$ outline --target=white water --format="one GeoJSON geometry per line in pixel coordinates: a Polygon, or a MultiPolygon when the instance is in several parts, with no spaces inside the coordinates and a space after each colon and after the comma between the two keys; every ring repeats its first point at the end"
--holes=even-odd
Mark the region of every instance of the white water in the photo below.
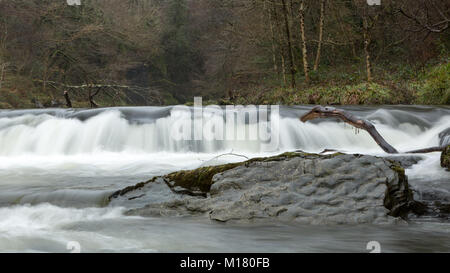
{"type": "MultiPolygon", "coordinates": [[[[201,230],[204,234],[210,232],[209,243],[202,241],[192,251],[240,251],[239,242],[252,237],[252,231],[239,227],[230,227],[236,234],[227,233],[227,229],[206,223],[187,222],[185,238],[173,238],[168,232],[179,233],[182,223],[169,220],[125,217],[121,208],[101,208],[104,198],[111,192],[154,176],[181,169],[191,169],[206,164],[242,161],[243,157],[225,156],[213,161],[208,161],[220,154],[231,152],[251,157],[270,155],[292,150],[315,152],[333,148],[343,152],[385,155],[366,132],[362,131],[358,134],[349,126],[331,121],[326,121],[303,124],[295,118],[308,109],[299,107],[281,109],[279,120],[279,144],[277,150],[265,151],[260,141],[176,141],[171,138],[171,126],[182,119],[184,113],[155,114],[156,108],[108,109],[99,111],[69,112],[18,111],[0,112],[0,251],[66,251],[65,244],[69,241],[79,241],[88,251],[189,251],[185,244],[197,242],[196,234],[201,230]],[[237,238],[223,241],[216,238],[225,234],[237,238]]],[[[439,145],[439,133],[450,127],[450,110],[428,108],[396,110],[363,108],[354,110],[356,114],[373,121],[381,134],[398,150],[404,151],[439,145]]],[[[426,159],[407,171],[411,183],[419,193],[430,191],[443,198],[450,197],[449,174],[439,167],[439,153],[425,155],[426,159]]],[[[364,251],[364,248],[352,250],[352,243],[334,249],[308,240],[308,245],[299,249],[280,238],[270,245],[263,241],[248,240],[242,251],[258,251],[262,244],[270,251],[364,251]]],[[[298,233],[298,227],[272,227],[266,233],[262,227],[260,236],[275,236],[272,232],[291,235],[298,233]]],[[[427,229],[449,235],[449,225],[436,224],[411,231],[427,237],[427,229]]],[[[310,236],[333,237],[326,228],[315,235],[313,230],[305,229],[310,236]]],[[[258,130],[256,125],[237,124],[248,130],[258,130]]],[[[398,249],[392,238],[386,238],[393,250],[398,249]]],[[[292,241],[302,244],[307,239],[301,236],[292,241]]],[[[438,249],[441,239],[437,238],[435,244],[438,249]]]]}
{"type": "MultiPolygon", "coordinates": [[[[83,121],[73,118],[65,118],[42,114],[35,115],[29,114],[13,117],[0,118],[0,157],[9,158],[21,156],[57,156],[90,155],[99,156],[110,153],[120,153],[120,156],[148,154],[159,152],[166,152],[185,153],[191,151],[195,152],[212,153],[231,150],[247,153],[262,153],[260,142],[251,140],[243,141],[176,141],[171,134],[171,129],[174,123],[185,117],[178,111],[174,111],[167,117],[160,118],[148,123],[142,124],[131,123],[121,115],[120,110],[108,110],[83,121]]],[[[296,119],[276,116],[279,121],[279,132],[273,132],[280,135],[278,150],[304,149],[310,151],[318,151],[324,148],[332,148],[363,152],[378,153],[382,151],[365,131],[355,134],[355,130],[348,125],[328,121],[317,124],[300,122],[296,119]]],[[[450,115],[445,115],[432,122],[422,121],[431,127],[425,129],[414,123],[399,122],[394,115],[385,110],[377,110],[367,117],[381,118],[389,123],[379,123],[375,121],[377,128],[387,141],[400,150],[405,150],[424,147],[435,146],[439,144],[438,134],[448,128],[450,123],[450,115]]],[[[236,124],[237,129],[245,128],[250,131],[258,131],[257,125],[236,124]]],[[[218,117],[223,123],[227,126],[222,117],[218,117]]]]}

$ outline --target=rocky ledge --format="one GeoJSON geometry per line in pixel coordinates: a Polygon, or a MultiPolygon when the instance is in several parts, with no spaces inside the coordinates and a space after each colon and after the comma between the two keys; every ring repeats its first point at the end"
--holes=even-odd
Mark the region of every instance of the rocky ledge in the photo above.
{"type": "Polygon", "coordinates": [[[274,157],[253,159],[245,162],[201,168],[190,171],[182,171],[154,178],[149,181],[132,186],[116,192],[110,196],[110,205],[123,206],[129,209],[127,214],[153,217],[158,216],[204,216],[214,220],[224,222],[232,220],[267,220],[294,221],[309,224],[349,224],[394,222],[401,218],[406,219],[409,213],[423,210],[422,205],[414,200],[404,170],[399,163],[393,160],[364,155],[335,154],[331,155],[319,155],[297,152],[287,153],[274,157]]]}

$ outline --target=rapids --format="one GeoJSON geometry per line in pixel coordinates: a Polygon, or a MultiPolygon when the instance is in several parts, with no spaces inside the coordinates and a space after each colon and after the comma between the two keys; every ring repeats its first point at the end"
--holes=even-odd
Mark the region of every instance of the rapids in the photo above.
{"type": "MultiPolygon", "coordinates": [[[[440,219],[430,219],[418,221],[405,228],[392,227],[386,228],[367,226],[343,228],[339,227],[312,228],[303,226],[276,224],[269,226],[257,226],[225,225],[187,219],[156,219],[124,216],[122,208],[108,207],[105,198],[116,190],[148,179],[153,176],[206,165],[242,161],[246,158],[230,155],[216,157],[230,152],[250,158],[277,154],[286,151],[301,150],[309,152],[320,152],[327,148],[349,153],[360,153],[384,156],[383,152],[365,131],[357,132],[348,125],[330,120],[319,120],[303,124],[297,118],[311,108],[305,105],[258,112],[257,121],[250,116],[256,109],[250,109],[243,119],[227,120],[227,114],[216,110],[206,110],[201,114],[206,122],[195,122],[194,108],[164,107],[133,107],[80,110],[47,109],[43,110],[0,110],[0,252],[68,252],[65,245],[71,241],[80,242],[83,251],[99,252],[106,251],[156,252],[175,251],[262,251],[347,251],[364,252],[367,241],[380,240],[385,251],[450,251],[450,224],[440,219]],[[211,140],[206,137],[218,132],[225,135],[233,128],[236,137],[211,140]],[[180,139],[173,136],[180,132],[173,127],[182,128],[189,139],[180,139]],[[209,121],[215,121],[214,131],[204,133],[209,121]],[[267,132],[271,137],[272,145],[267,145],[267,132]],[[239,132],[245,135],[245,139],[239,139],[239,132]],[[201,132],[204,140],[196,139],[201,132]]],[[[449,136],[440,134],[450,127],[450,107],[386,106],[381,108],[369,107],[342,107],[354,114],[373,122],[383,137],[400,152],[439,145],[440,141],[448,142],[449,136]]],[[[450,202],[450,174],[439,166],[439,153],[423,155],[423,160],[406,171],[417,199],[424,200],[432,199],[450,202]]],[[[234,114],[243,110],[235,109],[234,114]]]]}

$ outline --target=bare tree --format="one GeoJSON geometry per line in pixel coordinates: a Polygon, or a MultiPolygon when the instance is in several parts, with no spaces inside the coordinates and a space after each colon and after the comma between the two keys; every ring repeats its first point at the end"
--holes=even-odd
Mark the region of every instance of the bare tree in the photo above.
{"type": "Polygon", "coordinates": [[[366,0],[354,0],[354,5],[357,10],[362,22],[363,42],[365,65],[367,80],[369,82],[373,81],[371,54],[370,50],[371,42],[371,31],[377,23],[380,13],[379,15],[378,11],[367,5],[366,0]]]}
{"type": "Polygon", "coordinates": [[[371,59],[370,54],[369,48],[371,40],[370,39],[370,35],[369,31],[370,29],[368,21],[367,16],[363,16],[363,28],[364,44],[364,48],[366,67],[367,81],[370,82],[372,81],[371,59]]]}
{"type": "Polygon", "coordinates": [[[267,6],[268,2],[267,0],[264,0],[264,8],[266,12],[268,17],[269,25],[271,36],[272,58],[274,73],[278,73],[278,68],[276,54],[276,44],[275,46],[276,40],[274,30],[274,26],[273,19],[272,10],[269,3],[269,6],[267,6]]]}
{"type": "Polygon", "coordinates": [[[4,57],[6,50],[6,43],[8,35],[8,30],[6,22],[3,26],[3,30],[1,30],[0,48],[0,92],[2,88],[2,84],[4,80],[4,77],[6,69],[9,64],[10,63],[8,63],[4,61],[4,57]]]}
{"type": "Polygon", "coordinates": [[[3,84],[5,72],[8,65],[8,63],[1,63],[0,66],[0,92],[2,88],[2,82],[3,84]]]}
{"type": "Polygon", "coordinates": [[[300,30],[302,42],[302,49],[303,65],[305,78],[305,82],[308,83],[309,81],[308,57],[306,40],[305,25],[305,15],[306,5],[305,0],[301,0],[299,11],[300,19],[300,30]]]}
{"type": "Polygon", "coordinates": [[[407,18],[409,22],[413,24],[414,28],[409,30],[415,32],[419,32],[423,31],[431,33],[442,33],[448,29],[450,25],[450,3],[447,1],[423,0],[419,0],[414,3],[410,1],[403,2],[398,9],[397,12],[407,18]]]}
{"type": "Polygon", "coordinates": [[[320,10],[319,29],[319,37],[318,41],[316,57],[314,67],[314,71],[317,71],[319,66],[320,61],[321,49],[322,45],[324,28],[325,14],[325,8],[326,0],[321,0],[320,6],[320,10]]]}
{"type": "Polygon", "coordinates": [[[284,46],[286,43],[281,33],[283,33],[283,27],[281,23],[280,22],[278,13],[276,5],[274,3],[273,8],[274,16],[274,20],[276,24],[276,30],[279,48],[279,53],[281,61],[281,70],[283,82],[283,85],[285,86],[287,85],[286,72],[285,50],[284,46]]]}
{"type": "Polygon", "coordinates": [[[289,19],[289,13],[288,8],[286,2],[286,0],[282,0],[283,11],[284,15],[285,27],[287,43],[288,43],[288,48],[289,54],[288,54],[290,62],[291,82],[291,88],[295,88],[296,84],[295,78],[296,70],[294,60],[293,45],[291,33],[289,19]]]}
{"type": "Polygon", "coordinates": [[[66,101],[66,105],[68,108],[72,108],[72,103],[70,98],[69,93],[66,89],[64,92],[64,94],[63,92],[66,101]]]}

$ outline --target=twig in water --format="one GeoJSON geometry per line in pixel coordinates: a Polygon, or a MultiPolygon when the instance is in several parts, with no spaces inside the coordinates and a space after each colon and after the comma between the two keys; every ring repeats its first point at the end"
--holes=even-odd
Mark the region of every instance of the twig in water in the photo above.
{"type": "Polygon", "coordinates": [[[228,153],[219,155],[215,157],[205,161],[199,166],[202,167],[206,165],[206,163],[207,163],[216,159],[220,158],[220,157],[229,155],[241,157],[246,158],[247,160],[251,159],[247,157],[248,156],[233,153],[233,150],[232,150],[228,153]]]}

